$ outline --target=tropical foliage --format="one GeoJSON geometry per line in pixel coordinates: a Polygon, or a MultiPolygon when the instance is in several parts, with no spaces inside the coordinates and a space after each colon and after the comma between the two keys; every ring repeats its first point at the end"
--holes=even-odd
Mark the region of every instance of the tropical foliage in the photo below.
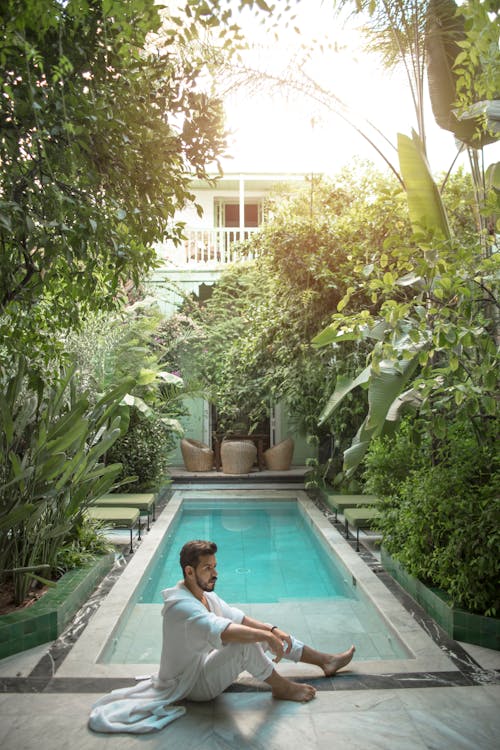
{"type": "Polygon", "coordinates": [[[129,380],[105,393],[92,407],[86,394],[78,395],[72,383],[73,371],[62,373],[49,388],[41,379],[28,379],[28,364],[20,358],[14,376],[1,369],[0,415],[0,564],[3,578],[10,574],[13,579],[16,603],[22,601],[32,580],[41,572],[47,574],[57,569],[57,550],[81,524],[83,511],[93,499],[110,490],[121,470],[120,464],[104,464],[104,454],[127,426],[128,410],[121,406],[122,398],[132,385],[129,380]]]}
{"type": "Polygon", "coordinates": [[[500,542],[499,474],[498,453],[495,449],[495,424],[491,421],[486,425],[487,438],[478,444],[476,432],[471,422],[461,417],[449,417],[445,432],[439,441],[429,432],[426,419],[405,420],[394,437],[375,440],[367,454],[365,475],[366,489],[381,498],[382,517],[379,525],[387,551],[400,561],[410,573],[429,585],[438,587],[449,595],[455,606],[481,614],[498,615],[500,611],[498,584],[500,565],[497,552],[500,542]]]}
{"type": "Polygon", "coordinates": [[[77,368],[75,380],[77,389],[90,391],[94,397],[126,379],[134,383],[122,400],[131,412],[127,433],[119,437],[106,456],[106,462],[123,464],[119,480],[128,480],[128,490],[157,489],[168,480],[168,457],[174,446],[174,437],[183,435],[178,418],[185,413],[182,400],[186,393],[182,379],[174,373],[165,370],[162,360],[165,355],[161,332],[163,318],[154,300],[144,298],[116,313],[97,313],[87,319],[81,331],[68,335],[65,342],[66,350],[77,368]]]}
{"type": "Polygon", "coordinates": [[[271,403],[284,400],[297,419],[301,430],[317,439],[318,402],[331,386],[325,363],[311,348],[310,340],[321,320],[325,320],[343,293],[344,283],[341,272],[347,262],[340,237],[336,236],[329,222],[341,202],[346,209],[356,193],[348,184],[353,177],[345,175],[346,188],[315,184],[318,206],[322,204],[323,219],[311,221],[308,215],[310,209],[309,192],[274,206],[275,219],[251,240],[251,251],[259,259],[228,270],[219,281],[210,301],[189,311],[198,329],[190,341],[191,359],[190,367],[179,365],[206,388],[217,408],[222,431],[236,429],[243,419],[247,429],[254,429],[267,416],[271,403]],[[343,191],[352,190],[348,199],[343,191]]]}
{"type": "MultiPolygon", "coordinates": [[[[17,601],[21,599],[32,578],[56,568],[58,546],[74,559],[92,534],[83,533],[82,512],[93,497],[108,491],[123,478],[121,465],[109,463],[109,449],[127,430],[130,409],[134,423],[155,424],[155,438],[161,429],[166,447],[176,426],[179,379],[159,367],[154,342],[140,339],[138,327],[124,335],[119,323],[112,326],[113,347],[105,345],[103,337],[87,341],[87,356],[78,350],[78,373],[70,361],[73,350],[68,335],[92,320],[93,312],[109,313],[121,309],[134,285],[136,289],[157,260],[152,244],[167,237],[177,241],[183,228],[172,223],[174,213],[192,198],[189,183],[193,172],[203,178],[207,163],[217,160],[225,144],[220,101],[210,93],[209,74],[241,35],[224,0],[181,4],[165,19],[155,0],[105,0],[98,2],[46,0],[5,0],[0,11],[0,107],[2,123],[0,133],[0,382],[0,571],[14,578],[17,601]]],[[[252,1],[246,4],[267,9],[266,3],[252,1]]]]}
{"type": "MultiPolygon", "coordinates": [[[[346,457],[347,470],[355,471],[372,438],[382,434],[387,421],[394,423],[403,407],[413,405],[429,418],[429,429],[440,437],[449,414],[463,412],[476,427],[479,441],[485,421],[497,418],[496,397],[498,390],[498,354],[496,349],[498,292],[495,270],[499,256],[484,257],[479,240],[471,246],[452,237],[445,209],[433,182],[415,136],[413,141],[400,136],[401,169],[405,176],[414,240],[405,246],[396,245],[389,258],[384,276],[386,298],[375,316],[365,309],[359,314],[337,313],[331,326],[316,338],[316,345],[325,346],[338,340],[370,338],[376,342],[372,350],[368,367],[354,380],[341,382],[322,415],[324,421],[355,386],[368,386],[369,412],[346,457]]],[[[380,294],[374,286],[374,299],[380,294]]]]}

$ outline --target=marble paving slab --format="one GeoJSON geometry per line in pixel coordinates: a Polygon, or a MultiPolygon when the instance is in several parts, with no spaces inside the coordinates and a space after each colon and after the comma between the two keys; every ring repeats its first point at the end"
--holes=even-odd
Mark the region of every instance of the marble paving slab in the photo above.
{"type": "Polygon", "coordinates": [[[497,750],[500,731],[500,686],[491,687],[422,689],[410,691],[356,691],[349,693],[321,693],[308,705],[276,701],[267,693],[225,694],[208,703],[187,703],[186,715],[161,731],[143,736],[94,734],[87,728],[87,716],[96,694],[58,696],[53,694],[31,695],[0,695],[0,746],[6,750],[65,750],[70,747],[86,750],[118,749],[123,750],[173,748],[180,750],[202,747],[208,750],[360,750],[497,750]]]}

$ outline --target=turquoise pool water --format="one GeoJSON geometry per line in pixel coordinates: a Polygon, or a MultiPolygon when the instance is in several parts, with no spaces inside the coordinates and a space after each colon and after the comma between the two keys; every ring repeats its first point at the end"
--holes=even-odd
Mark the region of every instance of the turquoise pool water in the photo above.
{"type": "Polygon", "coordinates": [[[301,640],[323,651],[341,651],[355,643],[357,660],[406,659],[409,653],[372,603],[358,592],[347,570],[322,543],[309,516],[296,500],[264,501],[254,497],[247,499],[183,499],[179,512],[168,528],[115,630],[99,658],[102,663],[155,665],[160,659],[162,635],[162,589],[175,585],[182,576],[179,564],[179,552],[185,542],[196,537],[217,542],[218,581],[215,592],[230,603],[241,607],[248,615],[264,622],[276,622],[301,640]]]}
{"type": "Polygon", "coordinates": [[[230,602],[249,603],[271,603],[296,599],[319,598],[354,597],[341,571],[320,545],[312,531],[306,524],[295,502],[224,501],[210,503],[209,509],[206,502],[184,501],[180,516],[171,532],[163,541],[153,569],[141,586],[138,597],[139,603],[162,603],[161,591],[175,584],[182,577],[179,562],[179,552],[185,542],[194,539],[214,540],[218,546],[217,558],[219,578],[215,590],[224,599],[230,602]]]}

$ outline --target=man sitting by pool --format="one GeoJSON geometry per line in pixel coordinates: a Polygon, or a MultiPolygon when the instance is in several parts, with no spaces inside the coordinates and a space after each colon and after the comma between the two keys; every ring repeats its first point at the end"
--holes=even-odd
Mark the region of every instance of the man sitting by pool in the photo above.
{"type": "Polygon", "coordinates": [[[313,686],[288,680],[275,670],[275,664],[283,658],[315,665],[321,668],[326,676],[331,676],[350,662],[354,653],[354,646],[339,654],[322,653],[302,643],[277,626],[257,621],[223,601],[214,591],[217,580],[216,557],[217,546],[214,542],[195,540],[185,544],[180,553],[180,564],[185,578],[174,587],[164,590],[162,653],[158,677],[154,680],[146,680],[136,687],[116,691],[96,702],[90,717],[90,727],[98,731],[148,732],[166,725],[185,712],[185,707],[172,705],[180,700],[207,701],[222,693],[244,670],[270,685],[273,696],[278,699],[306,702],[314,698],[316,692],[313,686]],[[274,655],[273,660],[266,651],[274,655]]]}

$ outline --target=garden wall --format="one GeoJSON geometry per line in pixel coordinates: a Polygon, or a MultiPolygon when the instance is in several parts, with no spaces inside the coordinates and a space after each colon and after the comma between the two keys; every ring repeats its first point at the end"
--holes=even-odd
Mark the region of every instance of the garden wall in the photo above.
{"type": "Polygon", "coordinates": [[[0,616],[0,659],[56,639],[114,564],[115,554],[111,552],[96,559],[95,563],[69,571],[33,605],[25,609],[0,616]]]}
{"type": "Polygon", "coordinates": [[[422,582],[410,575],[400,563],[389,555],[383,546],[381,552],[381,561],[384,568],[425,610],[445,631],[448,635],[456,640],[477,645],[491,649],[500,650],[500,619],[473,614],[464,610],[453,608],[447,595],[439,589],[426,587],[422,582]]]}

